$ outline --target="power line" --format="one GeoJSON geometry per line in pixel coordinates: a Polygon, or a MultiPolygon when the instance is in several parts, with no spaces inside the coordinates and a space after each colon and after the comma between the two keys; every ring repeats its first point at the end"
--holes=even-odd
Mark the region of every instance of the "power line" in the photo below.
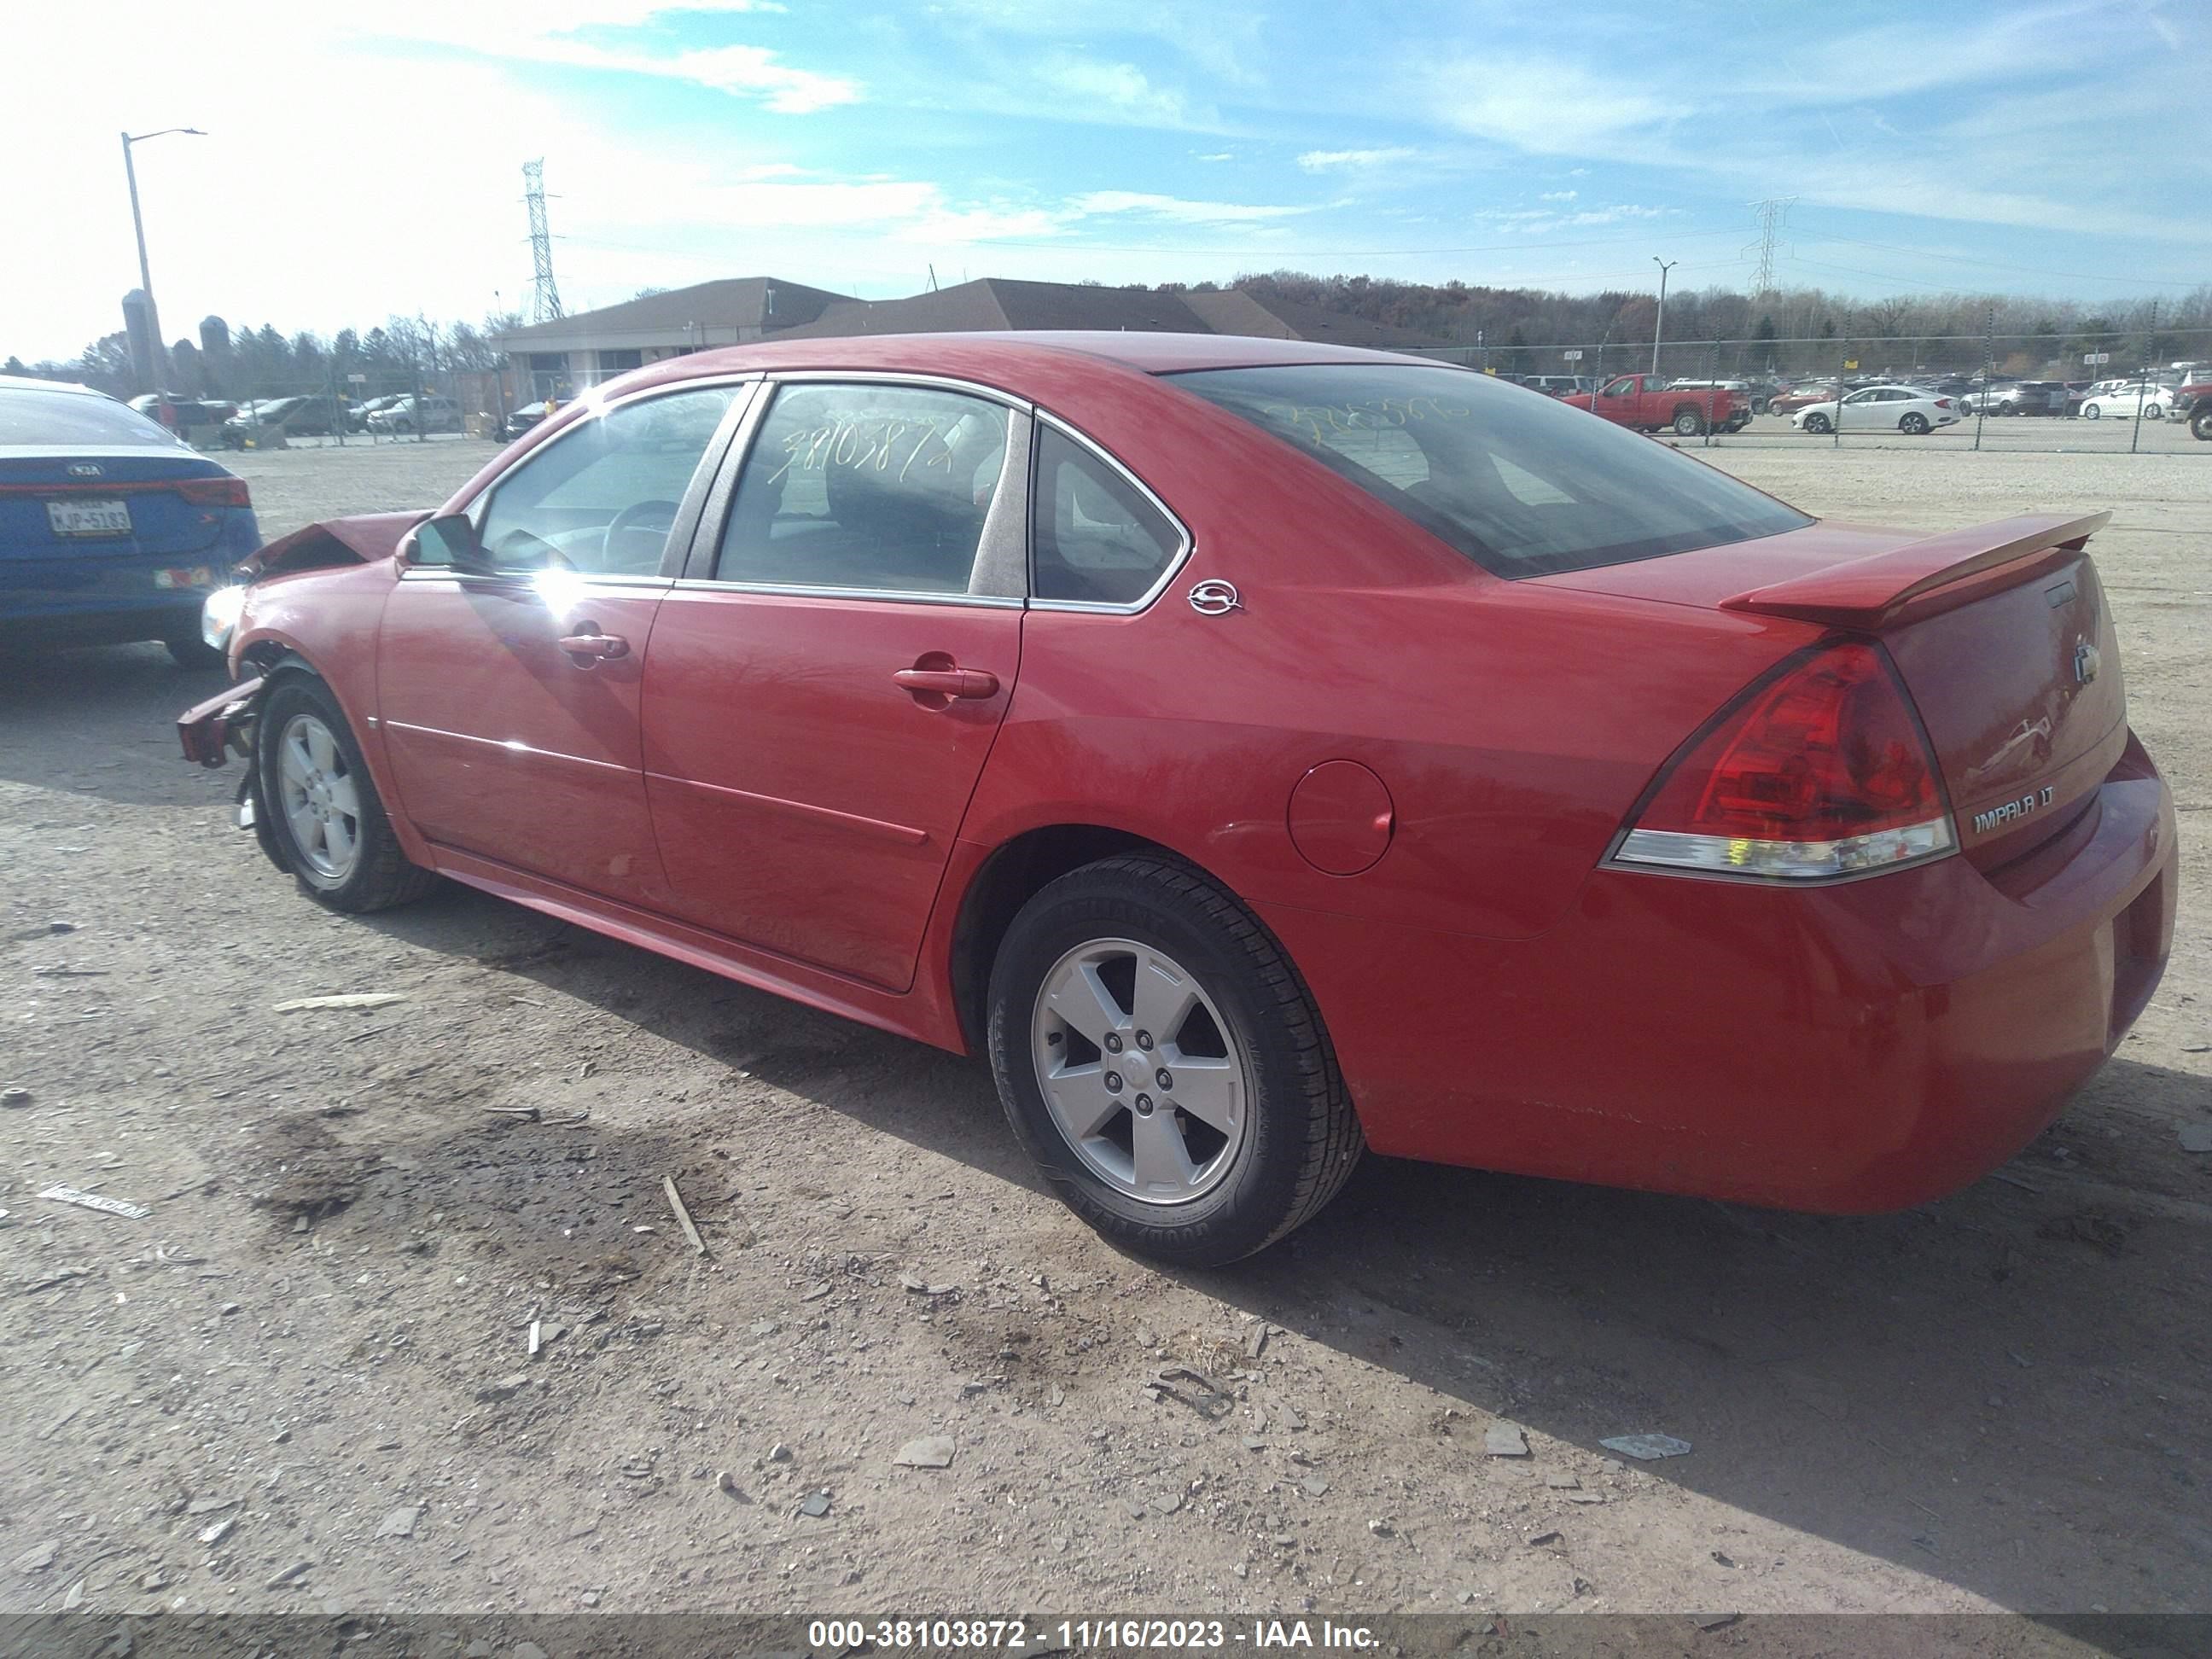
{"type": "Polygon", "coordinates": [[[563,311],[554,274],[543,179],[543,157],[526,162],[523,167],[533,260],[533,322],[542,323],[562,318],[563,311]]]}

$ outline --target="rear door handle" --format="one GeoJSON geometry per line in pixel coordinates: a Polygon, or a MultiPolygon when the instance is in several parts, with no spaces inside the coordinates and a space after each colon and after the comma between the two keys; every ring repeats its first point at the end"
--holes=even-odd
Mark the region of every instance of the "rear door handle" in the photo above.
{"type": "Polygon", "coordinates": [[[986,671],[957,668],[938,669],[908,668],[896,672],[893,678],[899,685],[910,693],[942,696],[960,700],[985,699],[995,695],[1000,686],[996,676],[986,671]]]}
{"type": "Polygon", "coordinates": [[[559,648],[574,659],[581,659],[579,666],[589,666],[593,661],[617,659],[626,657],[629,651],[629,642],[623,637],[590,632],[563,637],[556,641],[559,648]]]}

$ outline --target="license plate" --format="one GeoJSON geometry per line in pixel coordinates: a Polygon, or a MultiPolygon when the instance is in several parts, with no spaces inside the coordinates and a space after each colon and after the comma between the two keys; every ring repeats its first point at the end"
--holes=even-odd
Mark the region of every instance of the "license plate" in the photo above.
{"type": "Polygon", "coordinates": [[[54,535],[76,537],[129,536],[132,531],[128,502],[123,500],[68,499],[46,501],[51,530],[54,535]]]}

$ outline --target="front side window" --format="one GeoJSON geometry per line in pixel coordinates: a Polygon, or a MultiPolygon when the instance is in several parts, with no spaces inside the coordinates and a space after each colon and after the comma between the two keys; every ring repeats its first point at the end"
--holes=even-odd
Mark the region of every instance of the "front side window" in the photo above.
{"type": "Polygon", "coordinates": [[[1783,533],[1814,520],[1711,468],[1560,402],[1521,398],[1478,375],[1442,366],[1344,363],[1200,371],[1167,376],[1169,382],[1230,410],[1327,467],[1498,575],[1515,577],[1603,566],[1783,533]]]}
{"type": "Polygon", "coordinates": [[[1603,395],[1610,397],[1618,397],[1629,395],[1636,390],[1635,381],[1628,379],[1620,379],[1613,381],[1606,386],[1603,395]]]}
{"type": "Polygon", "coordinates": [[[715,579],[725,581],[907,593],[961,593],[969,591],[987,518],[1005,468],[1011,416],[1002,404],[965,394],[911,386],[801,383],[781,386],[745,460],[716,559],[715,579]]]}
{"type": "Polygon", "coordinates": [[[1036,452],[1036,470],[1031,499],[1032,593],[1038,599],[1114,605],[1133,605],[1151,591],[1182,550],[1182,532],[1128,478],[1081,445],[1049,426],[1041,426],[1036,452]]]}
{"type": "Polygon", "coordinates": [[[522,462],[495,486],[477,529],[480,542],[498,568],[516,570],[562,569],[603,575],[653,575],[659,572],[669,531],[702,458],[739,388],[718,385],[627,403],[572,429],[522,462]]]}

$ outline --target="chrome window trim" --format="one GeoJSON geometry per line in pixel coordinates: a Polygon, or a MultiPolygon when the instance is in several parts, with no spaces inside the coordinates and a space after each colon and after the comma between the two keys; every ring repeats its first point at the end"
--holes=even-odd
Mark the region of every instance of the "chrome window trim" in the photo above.
{"type": "Polygon", "coordinates": [[[1031,556],[1028,583],[1030,609],[1083,614],[1133,616],[1147,610],[1170,587],[1194,551],[1194,538],[1188,526],[1144,480],[1104,447],[1068,422],[1040,408],[1034,417],[1040,428],[1048,427],[1086,450],[1127,482],[1170,523],[1179,538],[1179,545],[1152,586],[1133,601],[1121,603],[1041,599],[1035,596],[1033,524],[1028,538],[1031,556]]]}
{"type": "Polygon", "coordinates": [[[958,592],[875,589],[822,586],[726,581],[717,579],[685,577],[676,580],[672,586],[678,591],[717,592],[777,597],[853,600],[1017,610],[1029,608],[1030,602],[1022,598],[958,592]]]}
{"type": "Polygon", "coordinates": [[[927,387],[979,397],[1029,414],[1038,414],[1031,399],[995,386],[953,376],[919,372],[857,368],[788,369],[765,370],[761,376],[772,384],[836,383],[887,384],[927,387]]]}
{"type": "Polygon", "coordinates": [[[559,574],[564,582],[599,588],[615,587],[664,590],[673,585],[673,579],[666,575],[601,574],[574,571],[516,570],[488,572],[462,571],[450,566],[410,564],[399,573],[398,581],[447,580],[481,586],[529,586],[542,574],[559,574]]]}
{"type": "Polygon", "coordinates": [[[1009,410],[1007,443],[1000,477],[982,530],[967,591],[869,589],[810,584],[736,581],[709,575],[683,575],[674,584],[680,590],[756,593],[772,596],[1020,609],[1028,606],[1030,454],[1036,410],[1028,401],[999,389],[945,376],[884,370],[772,370],[761,376],[766,394],[752,398],[725,456],[694,533],[697,553],[685,566],[714,570],[747,465],[782,385],[892,385],[976,397],[1009,410]],[[978,577],[1015,590],[1003,593],[972,591],[978,577]]]}

